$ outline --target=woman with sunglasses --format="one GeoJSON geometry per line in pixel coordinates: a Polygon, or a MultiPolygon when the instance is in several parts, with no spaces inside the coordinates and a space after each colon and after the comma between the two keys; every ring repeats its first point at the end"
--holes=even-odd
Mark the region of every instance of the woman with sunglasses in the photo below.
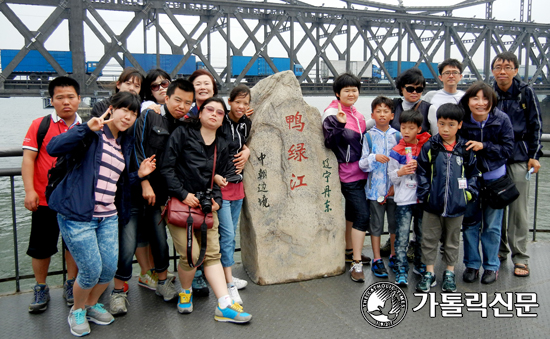
{"type": "MultiPolygon", "coordinates": [[[[170,137],[163,158],[161,173],[166,179],[169,195],[178,199],[188,206],[202,208],[205,200],[199,201],[199,192],[203,193],[210,189],[213,175],[214,158],[216,157],[215,167],[215,173],[226,173],[229,161],[229,141],[221,129],[227,110],[225,104],[222,99],[213,97],[204,101],[199,110],[198,119],[191,118],[186,120],[184,124],[176,129],[170,137]]],[[[197,262],[201,242],[206,240],[206,252],[204,256],[204,272],[219,302],[215,311],[215,320],[225,322],[244,323],[250,321],[251,315],[244,312],[242,307],[231,299],[226,285],[226,281],[220,259],[221,258],[219,241],[217,212],[222,204],[222,195],[219,185],[213,185],[211,202],[214,224],[212,228],[207,230],[207,239],[200,239],[200,231],[193,232],[192,261],[197,262]]],[[[178,271],[181,288],[177,308],[180,313],[191,313],[193,309],[193,292],[192,283],[196,269],[188,264],[187,255],[187,229],[167,223],[176,249],[180,256],[178,271]]]]}
{"type": "MultiPolygon", "coordinates": [[[[119,77],[115,85],[115,94],[119,92],[130,92],[134,94],[139,94],[140,92],[141,86],[144,80],[144,76],[136,69],[132,67],[127,67],[129,68],[125,68],[119,77]]],[[[93,106],[91,113],[91,117],[100,117],[109,107],[113,96],[98,102],[93,106]]]]}
{"type": "Polygon", "coordinates": [[[161,69],[151,69],[148,73],[143,83],[142,89],[140,94],[143,100],[141,108],[142,111],[146,109],[151,109],[160,114],[162,105],[165,103],[166,92],[171,80],[170,74],[161,69]]]}

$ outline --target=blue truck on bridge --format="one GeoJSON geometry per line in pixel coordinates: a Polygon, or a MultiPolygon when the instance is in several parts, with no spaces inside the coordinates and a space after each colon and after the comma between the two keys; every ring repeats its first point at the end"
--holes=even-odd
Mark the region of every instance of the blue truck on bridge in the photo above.
{"type": "MultiPolygon", "coordinates": [[[[53,76],[57,76],[57,73],[53,67],[42,55],[38,50],[30,50],[20,63],[19,63],[8,77],[11,81],[17,76],[28,76],[29,80],[34,81],[38,80],[47,81],[53,76]]],[[[69,74],[73,73],[72,51],[48,51],[52,56],[65,71],[69,74]]],[[[5,49],[0,51],[0,63],[3,69],[9,64],[20,51],[21,50],[11,50],[5,49]]],[[[88,61],[86,64],[86,73],[89,74],[93,72],[97,66],[98,61],[88,61]]]]}
{"type": "MultiPolygon", "coordinates": [[[[143,69],[147,72],[152,69],[160,68],[169,73],[172,72],[183,57],[183,55],[178,55],[160,54],[160,63],[157,67],[157,54],[140,54],[132,53],[132,57],[138,62],[143,69]]],[[[177,77],[182,77],[191,75],[195,70],[204,68],[204,64],[201,62],[196,62],[196,57],[192,54],[185,63],[181,67],[176,74],[177,77]]],[[[133,67],[138,66],[132,64],[125,56],[124,58],[124,67],[133,67]]]]}
{"type": "MultiPolygon", "coordinates": [[[[437,81],[436,77],[432,73],[426,63],[421,63],[418,67],[422,73],[428,84],[429,83],[436,83],[437,81]]],[[[398,61],[387,61],[383,63],[385,68],[388,70],[390,76],[394,79],[398,76],[398,61]]],[[[416,62],[408,61],[401,61],[401,73],[415,66],[416,62]]],[[[438,72],[437,63],[431,63],[432,68],[433,68],[437,75],[439,75],[438,72]]]]}
{"type": "MultiPolygon", "coordinates": [[[[258,57],[246,74],[244,78],[248,81],[254,81],[275,74],[275,73],[263,57],[258,57]]],[[[249,56],[231,56],[232,70],[232,77],[238,77],[252,58],[249,56]]],[[[284,71],[291,70],[290,65],[290,58],[285,58],[273,57],[271,60],[278,70],[279,72],[284,71]]],[[[300,64],[295,64],[292,69],[297,78],[303,74],[303,68],[300,64]]]]}

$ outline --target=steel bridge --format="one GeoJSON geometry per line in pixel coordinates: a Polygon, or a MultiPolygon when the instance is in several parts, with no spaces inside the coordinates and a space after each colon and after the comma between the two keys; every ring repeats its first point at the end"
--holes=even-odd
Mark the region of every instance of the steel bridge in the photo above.
{"type": "Polygon", "coordinates": [[[433,87],[441,86],[436,70],[432,65],[450,57],[461,60],[467,71],[479,79],[490,81],[490,62],[496,53],[507,51],[516,53],[525,67],[520,75],[531,76],[538,94],[550,94],[549,70],[550,24],[535,23],[531,20],[532,0],[521,0],[520,21],[500,21],[493,17],[492,11],[495,0],[465,0],[452,6],[406,7],[361,0],[342,0],[342,8],[313,5],[297,0],[255,2],[240,0],[221,1],[217,0],[170,1],[150,0],[0,0],[0,11],[23,37],[20,50],[8,64],[3,64],[0,76],[0,96],[47,96],[47,76],[17,75],[16,68],[30,51],[37,50],[54,69],[52,76],[70,74],[80,82],[83,96],[98,97],[109,95],[108,82],[102,74],[110,61],[123,67],[126,59],[141,71],[146,71],[134,58],[134,53],[148,53],[149,30],[153,29],[158,64],[162,46],[169,46],[169,54],[182,55],[181,59],[173,70],[167,70],[175,78],[179,69],[193,56],[214,75],[221,93],[226,93],[236,84],[243,82],[255,82],[247,74],[259,59],[263,59],[274,73],[279,71],[272,58],[282,56],[288,59],[288,68],[292,70],[295,64],[303,65],[303,72],[296,74],[306,95],[325,95],[331,93],[331,79],[338,74],[334,60],[345,60],[346,69],[350,70],[353,60],[364,61],[356,72],[358,76],[364,77],[374,64],[380,68],[383,79],[382,83],[365,84],[365,90],[375,93],[392,93],[394,89],[394,75],[383,63],[396,60],[399,74],[402,61],[413,61],[418,65],[425,63],[434,82],[433,87]],[[61,66],[45,47],[46,42],[64,21],[68,22],[68,43],[72,56],[72,72],[61,66]],[[51,12],[36,31],[31,31],[16,13],[20,7],[14,5],[46,6],[51,12]],[[86,72],[85,41],[90,33],[101,43],[104,51],[94,70],[86,72]],[[132,17],[118,35],[105,17],[122,12],[132,13],[132,17]],[[453,10],[480,5],[485,6],[485,16],[481,18],[453,17],[453,10]],[[232,56],[250,56],[240,73],[233,72],[232,56]],[[136,33],[143,41],[143,45],[134,43],[136,33]],[[193,23],[192,27],[182,23],[193,23]]]}

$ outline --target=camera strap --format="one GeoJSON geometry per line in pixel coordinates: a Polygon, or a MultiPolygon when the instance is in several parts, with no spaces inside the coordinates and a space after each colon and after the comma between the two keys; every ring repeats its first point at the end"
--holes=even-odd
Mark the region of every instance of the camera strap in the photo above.
{"type": "MultiPolygon", "coordinates": [[[[206,213],[204,216],[203,222],[201,226],[201,247],[200,251],[199,256],[196,263],[193,263],[193,259],[192,255],[193,251],[193,218],[191,212],[191,207],[189,207],[189,216],[187,220],[187,257],[188,265],[192,268],[200,266],[203,262],[206,250],[207,242],[207,236],[206,213]]],[[[217,145],[215,145],[214,150],[214,158],[212,174],[211,181],[211,190],[213,189],[213,185],[215,173],[216,164],[217,156],[217,145]]]]}

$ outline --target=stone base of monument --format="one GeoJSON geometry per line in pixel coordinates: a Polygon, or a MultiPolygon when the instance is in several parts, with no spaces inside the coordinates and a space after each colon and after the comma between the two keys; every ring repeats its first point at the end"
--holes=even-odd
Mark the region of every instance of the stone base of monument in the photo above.
{"type": "Polygon", "coordinates": [[[251,279],[261,285],[291,282],[342,274],[345,269],[344,249],[345,245],[345,221],[338,172],[338,164],[332,152],[324,146],[321,116],[317,109],[308,105],[303,99],[299,83],[291,71],[276,74],[259,82],[252,90],[251,104],[255,112],[251,117],[253,122],[247,145],[252,152],[244,171],[244,182],[246,197],[243,205],[240,228],[241,238],[242,262],[251,279]]]}

